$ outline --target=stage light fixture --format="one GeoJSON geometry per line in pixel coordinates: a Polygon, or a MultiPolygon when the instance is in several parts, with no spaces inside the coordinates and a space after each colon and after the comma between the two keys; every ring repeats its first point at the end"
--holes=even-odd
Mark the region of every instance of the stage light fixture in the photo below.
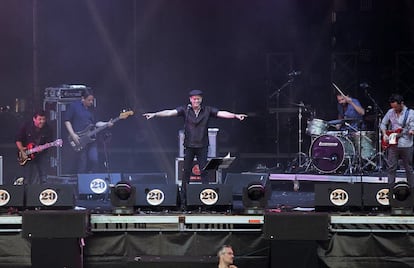
{"type": "Polygon", "coordinates": [[[114,185],[111,189],[110,199],[113,207],[113,214],[133,214],[134,210],[136,191],[136,187],[125,181],[120,181],[114,185]]]}
{"type": "Polygon", "coordinates": [[[398,181],[400,182],[396,182],[391,191],[391,200],[390,198],[391,214],[394,215],[412,215],[413,213],[413,206],[414,200],[411,188],[409,184],[405,181],[398,181]]]}
{"type": "Polygon", "coordinates": [[[247,187],[247,194],[250,199],[254,201],[256,201],[264,197],[265,193],[265,188],[263,185],[259,184],[252,184],[247,187]]]}
{"type": "Polygon", "coordinates": [[[264,185],[260,182],[251,182],[245,187],[243,187],[243,192],[242,201],[245,213],[250,214],[260,214],[264,213],[264,209],[266,208],[270,193],[269,188],[264,185]]]}

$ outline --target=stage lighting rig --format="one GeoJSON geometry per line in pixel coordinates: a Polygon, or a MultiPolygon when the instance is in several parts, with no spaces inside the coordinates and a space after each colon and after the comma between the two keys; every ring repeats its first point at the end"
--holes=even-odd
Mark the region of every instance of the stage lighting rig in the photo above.
{"type": "Polygon", "coordinates": [[[111,192],[110,196],[111,204],[113,207],[113,214],[133,214],[134,210],[136,190],[135,186],[134,186],[129,183],[124,181],[121,181],[117,183],[111,188],[111,192]]]}
{"type": "Polygon", "coordinates": [[[410,186],[406,181],[400,181],[395,183],[394,188],[393,186],[390,190],[391,194],[390,198],[391,214],[394,215],[411,215],[413,214],[414,196],[410,186]]]}
{"type": "Polygon", "coordinates": [[[250,214],[260,214],[264,213],[264,210],[267,206],[268,201],[270,194],[270,189],[268,185],[265,185],[261,182],[251,182],[245,187],[243,187],[243,192],[242,201],[245,213],[250,214]]]}

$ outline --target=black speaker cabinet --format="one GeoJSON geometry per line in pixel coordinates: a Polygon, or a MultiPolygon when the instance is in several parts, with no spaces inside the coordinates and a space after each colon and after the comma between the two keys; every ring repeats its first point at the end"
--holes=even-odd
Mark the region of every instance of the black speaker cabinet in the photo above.
{"type": "Polygon", "coordinates": [[[122,175],[123,181],[127,181],[133,184],[167,184],[167,174],[165,173],[125,173],[122,175]]]}
{"type": "Polygon", "coordinates": [[[227,173],[224,183],[224,184],[229,185],[231,185],[232,189],[233,195],[240,196],[244,195],[243,194],[243,188],[248,186],[248,184],[254,182],[262,184],[265,187],[268,183],[269,174],[267,173],[227,173]]]}
{"type": "Polygon", "coordinates": [[[79,268],[83,267],[82,243],[80,243],[80,238],[87,237],[89,230],[89,216],[86,211],[63,210],[38,210],[34,211],[25,211],[22,215],[22,236],[29,239],[31,243],[31,263],[33,268],[54,267],[64,267],[79,268]]]}
{"type": "Polygon", "coordinates": [[[33,211],[27,210],[22,213],[22,236],[26,238],[81,238],[87,236],[89,227],[89,216],[86,211],[70,210],[37,210],[33,211]]]}
{"type": "Polygon", "coordinates": [[[11,207],[20,208],[24,206],[24,197],[25,187],[22,185],[0,185],[0,208],[7,208],[11,207]]]}
{"type": "Polygon", "coordinates": [[[316,212],[306,213],[289,212],[285,213],[265,214],[264,221],[263,232],[265,239],[278,240],[327,240],[329,235],[329,217],[328,213],[314,213],[316,212]]]}
{"type": "Polygon", "coordinates": [[[178,201],[178,186],[175,184],[142,184],[133,184],[136,188],[136,199],[135,206],[141,208],[148,208],[152,209],[161,208],[176,208],[178,201]]]}
{"type": "Polygon", "coordinates": [[[186,197],[188,207],[200,207],[215,210],[228,209],[232,208],[233,202],[232,189],[231,185],[224,185],[216,184],[218,185],[196,184],[189,184],[187,187],[187,199],[186,197]]]}
{"type": "Polygon", "coordinates": [[[26,185],[26,205],[28,208],[61,209],[73,208],[75,205],[75,198],[73,185],[53,184],[44,184],[40,185],[26,185]]]}
{"type": "Polygon", "coordinates": [[[336,211],[357,210],[361,208],[362,204],[362,197],[361,186],[360,184],[344,183],[328,183],[324,184],[315,184],[315,209],[318,211],[336,211]]]}
{"type": "Polygon", "coordinates": [[[81,195],[105,194],[110,190],[110,184],[114,185],[121,180],[121,173],[88,173],[86,174],[78,174],[78,193],[81,195]]]}
{"type": "Polygon", "coordinates": [[[78,238],[57,238],[53,239],[43,238],[35,238],[31,240],[31,267],[34,268],[57,267],[83,268],[83,253],[82,246],[78,238]]]}
{"type": "Polygon", "coordinates": [[[364,183],[363,188],[363,204],[364,208],[369,209],[373,209],[386,210],[390,208],[389,191],[389,185],[385,183],[364,183]]]}

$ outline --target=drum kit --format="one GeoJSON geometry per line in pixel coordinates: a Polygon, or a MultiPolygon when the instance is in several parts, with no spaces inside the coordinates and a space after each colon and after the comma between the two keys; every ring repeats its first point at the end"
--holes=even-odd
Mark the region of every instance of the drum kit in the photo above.
{"type": "Polygon", "coordinates": [[[311,144],[309,150],[309,155],[305,162],[308,161],[307,169],[313,168],[322,173],[337,173],[352,174],[359,171],[367,172],[378,167],[374,160],[377,154],[376,142],[377,133],[374,131],[352,131],[348,130],[338,131],[332,131],[328,129],[340,123],[355,121],[351,119],[326,121],[319,119],[312,119],[307,121],[306,133],[311,137],[311,144]]]}
{"type": "MultiPolygon", "coordinates": [[[[376,131],[359,130],[352,127],[351,124],[361,121],[360,119],[344,119],[327,121],[314,117],[315,113],[313,112],[307,121],[306,134],[311,137],[311,142],[308,154],[303,153],[300,145],[298,156],[292,161],[290,171],[293,171],[291,167],[297,168],[302,172],[310,172],[315,171],[319,173],[360,174],[376,171],[381,171],[382,167],[382,163],[385,159],[381,151],[380,132],[376,131]],[[337,130],[337,125],[348,125],[347,130],[337,130]]],[[[302,103],[295,104],[294,106],[310,108],[302,103]]],[[[301,135],[302,131],[301,123],[299,121],[299,134],[301,135]]],[[[338,91],[345,96],[335,84],[333,84],[338,91]]],[[[299,145],[303,139],[299,136],[299,145]]]]}

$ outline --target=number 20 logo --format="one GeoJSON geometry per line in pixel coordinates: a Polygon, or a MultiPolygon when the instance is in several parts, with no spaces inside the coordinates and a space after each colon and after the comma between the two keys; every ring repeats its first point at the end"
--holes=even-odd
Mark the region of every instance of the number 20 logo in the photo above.
{"type": "Polygon", "coordinates": [[[0,206],[5,206],[10,200],[10,194],[5,190],[1,189],[0,192],[0,206]]]}
{"type": "Polygon", "coordinates": [[[345,190],[341,189],[336,189],[332,191],[330,195],[330,199],[331,203],[337,206],[344,206],[349,200],[349,196],[347,192],[345,190]]]}
{"type": "Polygon", "coordinates": [[[215,190],[211,189],[205,189],[200,192],[200,199],[203,204],[208,205],[213,205],[217,203],[219,197],[218,193],[215,190]]]}
{"type": "Polygon", "coordinates": [[[164,199],[164,192],[158,189],[153,189],[147,193],[147,197],[146,198],[148,203],[151,205],[155,206],[160,205],[163,203],[164,199]]]}
{"type": "Polygon", "coordinates": [[[51,189],[45,189],[40,193],[39,198],[40,203],[46,206],[50,206],[54,205],[57,201],[58,199],[58,195],[55,190],[51,189]]]}

